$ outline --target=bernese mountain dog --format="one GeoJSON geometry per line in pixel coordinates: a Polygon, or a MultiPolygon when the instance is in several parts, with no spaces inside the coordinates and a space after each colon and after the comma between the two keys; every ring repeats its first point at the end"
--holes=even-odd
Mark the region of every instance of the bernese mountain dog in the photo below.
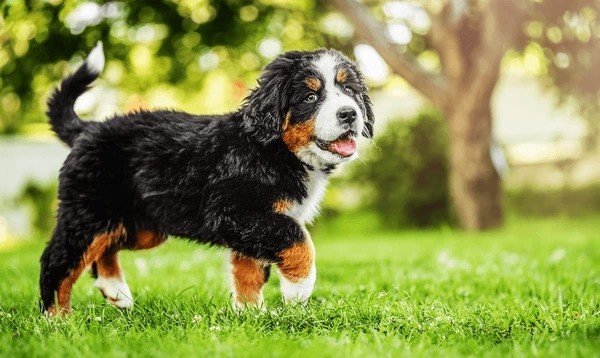
{"type": "Polygon", "coordinates": [[[356,140],[359,135],[372,139],[374,120],[372,106],[363,77],[354,63],[337,51],[323,49],[311,52],[293,51],[282,54],[264,68],[257,85],[236,112],[220,115],[197,115],[169,110],[141,111],[115,116],[105,121],[82,121],[74,111],[74,102],[99,75],[105,63],[102,44],[98,43],[78,69],[64,80],[48,99],[48,113],[53,131],[72,148],[60,171],[58,196],[59,202],[56,227],[41,257],[41,310],[48,315],[70,312],[71,291],[78,277],[89,267],[96,278],[95,285],[110,304],[122,308],[132,308],[134,300],[118,261],[118,252],[123,249],[136,250],[153,248],[173,236],[224,247],[229,249],[234,306],[262,306],[262,289],[269,276],[270,265],[276,265],[281,277],[281,291],[285,301],[305,302],[311,294],[316,280],[315,249],[306,225],[316,214],[331,172],[340,164],[357,158],[356,140]]]}

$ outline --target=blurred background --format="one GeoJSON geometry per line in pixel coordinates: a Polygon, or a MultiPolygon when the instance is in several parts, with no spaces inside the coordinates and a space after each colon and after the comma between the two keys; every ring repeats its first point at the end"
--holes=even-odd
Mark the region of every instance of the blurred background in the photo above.
{"type": "Polygon", "coordinates": [[[108,64],[93,88],[76,102],[76,109],[83,118],[102,120],[114,113],[146,108],[172,107],[195,113],[215,113],[235,110],[254,85],[262,67],[283,51],[327,47],[338,49],[357,61],[369,84],[376,115],[376,138],[362,144],[362,158],[335,175],[315,230],[340,227],[351,221],[365,230],[395,230],[418,227],[455,228],[477,231],[502,227],[507,220],[544,216],[580,216],[600,213],[600,1],[590,0],[439,0],[435,1],[365,0],[255,0],[108,1],[10,0],[3,2],[0,23],[0,248],[31,236],[46,238],[54,223],[58,171],[69,150],[52,135],[44,113],[46,97],[59,80],[79,65],[96,42],[102,39],[108,64]]]}

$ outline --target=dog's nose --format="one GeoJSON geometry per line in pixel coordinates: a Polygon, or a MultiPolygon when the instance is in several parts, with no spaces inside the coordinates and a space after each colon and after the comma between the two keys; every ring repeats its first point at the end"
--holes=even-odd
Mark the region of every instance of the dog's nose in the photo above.
{"type": "Polygon", "coordinates": [[[347,106],[340,108],[337,113],[337,116],[338,120],[344,123],[351,124],[355,121],[357,117],[357,113],[354,108],[347,106]]]}

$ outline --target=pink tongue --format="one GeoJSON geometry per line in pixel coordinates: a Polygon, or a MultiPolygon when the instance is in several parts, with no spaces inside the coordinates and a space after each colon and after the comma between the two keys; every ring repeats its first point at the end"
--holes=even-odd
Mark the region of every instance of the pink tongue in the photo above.
{"type": "Polygon", "coordinates": [[[348,157],[355,153],[356,149],[356,142],[352,139],[341,139],[330,143],[329,147],[330,151],[338,154],[344,157],[348,157]]]}

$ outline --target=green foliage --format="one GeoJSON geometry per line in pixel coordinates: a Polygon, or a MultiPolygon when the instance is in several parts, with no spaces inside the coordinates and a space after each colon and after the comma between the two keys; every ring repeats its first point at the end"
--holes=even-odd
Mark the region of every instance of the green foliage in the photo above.
{"type": "Polygon", "coordinates": [[[587,120],[589,129],[587,143],[592,149],[600,145],[600,122],[598,114],[600,110],[600,71],[598,67],[600,60],[600,0],[546,0],[542,2],[536,1],[534,7],[534,14],[525,28],[525,35],[522,39],[524,44],[530,45],[534,44],[542,49],[547,72],[542,81],[549,89],[559,89],[555,93],[560,103],[565,102],[575,105],[580,115],[587,120]]]}
{"type": "Polygon", "coordinates": [[[355,179],[368,185],[372,193],[371,199],[373,208],[380,216],[383,223],[389,227],[437,225],[448,222],[450,217],[448,185],[448,162],[447,158],[448,138],[445,123],[438,112],[431,110],[420,113],[414,118],[407,120],[397,120],[390,122],[388,126],[376,140],[377,145],[366,155],[366,165],[356,165],[355,179]]]}
{"type": "MultiPolygon", "coordinates": [[[[84,2],[76,0],[31,1],[13,0],[0,4],[0,133],[14,133],[21,130],[24,124],[44,122],[45,99],[49,92],[63,76],[73,69],[99,40],[103,40],[107,61],[106,69],[100,80],[122,92],[124,110],[134,109],[149,103],[154,106],[177,106],[190,111],[227,111],[238,105],[249,87],[253,87],[259,70],[276,54],[267,54],[259,49],[266,39],[275,46],[275,50],[308,49],[330,44],[329,36],[318,29],[321,12],[315,0],[198,1],[194,0],[162,1],[126,1],[112,2],[111,8],[104,2],[96,1],[103,15],[97,18],[98,23],[91,23],[86,26],[77,25],[70,16],[79,10],[84,2]]],[[[97,11],[87,8],[87,16],[97,11]]]]}
{"type": "Polygon", "coordinates": [[[565,188],[550,190],[545,190],[528,188],[516,191],[507,192],[506,198],[508,206],[516,213],[527,216],[555,216],[559,215],[576,216],[587,215],[600,212],[600,183],[579,188],[565,188]]]}
{"type": "Polygon", "coordinates": [[[234,312],[230,307],[226,270],[223,265],[225,252],[173,239],[157,249],[122,253],[120,259],[136,301],[133,311],[122,311],[107,305],[88,275],[83,275],[73,290],[73,315],[67,319],[47,319],[40,315],[37,303],[38,258],[42,250],[41,239],[0,253],[0,357],[112,357],[163,356],[294,357],[380,357],[410,356],[425,357],[483,356],[488,357],[596,357],[599,351],[598,280],[600,272],[600,242],[597,238],[599,216],[589,218],[509,221],[505,228],[482,234],[445,230],[422,230],[382,233],[376,231],[355,233],[363,224],[348,217],[342,231],[331,230],[332,235],[314,234],[319,274],[315,294],[307,306],[283,306],[275,273],[265,288],[266,311],[234,312]]]}
{"type": "Polygon", "coordinates": [[[32,229],[41,234],[48,234],[55,224],[55,214],[57,203],[56,195],[57,187],[55,181],[48,184],[42,184],[34,181],[30,181],[25,184],[17,199],[20,204],[24,204],[29,210],[32,229]]]}
{"type": "MultiPolygon", "coordinates": [[[[0,2],[0,133],[8,134],[23,131],[26,124],[45,123],[45,99],[52,87],[82,59],[98,40],[104,40],[108,66],[100,81],[122,92],[120,107],[125,111],[145,106],[177,107],[190,111],[222,112],[234,108],[254,84],[258,71],[271,59],[259,50],[265,40],[281,45],[281,50],[308,49],[331,46],[350,54],[355,44],[352,34],[327,2],[314,0],[208,0],[126,1],[111,2],[117,10],[82,28],[73,25],[70,17],[84,3],[107,4],[101,1],[87,2],[76,0],[12,0],[0,2]]],[[[600,44],[597,0],[548,0],[533,2],[536,16],[528,22],[519,47],[524,48],[531,44],[542,48],[541,56],[545,59],[548,85],[559,88],[563,99],[576,98],[582,114],[590,119],[590,126],[598,132],[598,100],[600,71],[592,71],[593,64],[598,63],[600,44]]],[[[430,61],[435,58],[423,28],[407,21],[413,32],[412,40],[405,48],[410,54],[430,61]]],[[[397,21],[380,8],[388,2],[367,2],[387,22],[397,21]]],[[[415,2],[416,7],[429,2],[415,2]]]]}

